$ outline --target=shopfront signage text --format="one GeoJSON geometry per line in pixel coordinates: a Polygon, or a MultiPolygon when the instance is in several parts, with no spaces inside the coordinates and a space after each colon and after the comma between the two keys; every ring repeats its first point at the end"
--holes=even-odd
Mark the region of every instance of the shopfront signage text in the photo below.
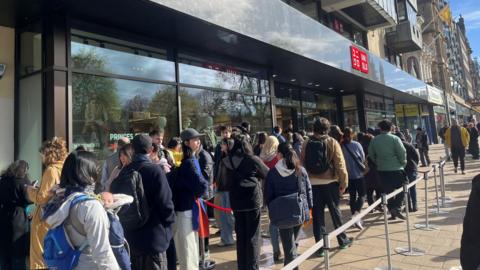
{"type": "Polygon", "coordinates": [[[355,46],[351,46],[350,48],[351,56],[352,68],[356,70],[360,71],[366,74],[368,74],[369,70],[368,61],[368,56],[366,52],[361,50],[355,46]]]}

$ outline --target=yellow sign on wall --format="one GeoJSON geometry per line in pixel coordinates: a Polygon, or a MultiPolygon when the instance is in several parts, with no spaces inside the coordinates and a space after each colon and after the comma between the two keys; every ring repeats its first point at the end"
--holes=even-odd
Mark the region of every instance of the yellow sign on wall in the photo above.
{"type": "Polygon", "coordinates": [[[417,117],[419,114],[418,104],[396,104],[395,106],[396,116],[399,117],[404,117],[402,116],[411,117],[417,117]]]}

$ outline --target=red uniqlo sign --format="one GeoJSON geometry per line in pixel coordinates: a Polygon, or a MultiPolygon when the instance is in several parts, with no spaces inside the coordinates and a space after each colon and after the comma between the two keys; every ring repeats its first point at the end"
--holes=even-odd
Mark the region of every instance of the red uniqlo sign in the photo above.
{"type": "Polygon", "coordinates": [[[351,46],[351,56],[352,68],[354,69],[362,72],[368,74],[369,70],[368,65],[368,55],[363,51],[354,46],[351,46]]]}

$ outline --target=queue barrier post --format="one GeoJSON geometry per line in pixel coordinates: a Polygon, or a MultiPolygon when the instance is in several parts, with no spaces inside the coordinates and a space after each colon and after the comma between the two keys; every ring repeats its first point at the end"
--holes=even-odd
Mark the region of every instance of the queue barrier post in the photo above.
{"type": "MultiPolygon", "coordinates": [[[[432,167],[434,175],[434,179],[436,198],[436,206],[435,204],[436,210],[432,211],[432,214],[437,215],[442,215],[449,214],[447,213],[449,212],[440,210],[441,205],[440,204],[440,199],[438,187],[437,174],[437,168],[440,172],[440,166],[441,162],[440,161],[438,165],[433,165],[432,167]]],[[[441,186],[440,188],[442,188],[441,186]]],[[[440,177],[441,179],[441,176],[440,177]]]]}
{"type": "Polygon", "coordinates": [[[417,248],[412,247],[411,237],[409,211],[408,207],[409,193],[408,183],[404,183],[403,188],[406,217],[407,233],[408,247],[398,247],[394,250],[398,253],[405,256],[422,256],[426,253],[425,252],[417,248]]]}
{"type": "Polygon", "coordinates": [[[392,266],[391,253],[390,240],[389,236],[388,215],[387,200],[387,196],[386,194],[382,194],[382,205],[384,217],[385,234],[387,253],[388,265],[385,267],[378,267],[373,269],[376,270],[396,270],[399,268],[393,268],[392,266]]]}
{"type": "Polygon", "coordinates": [[[422,230],[428,231],[439,230],[439,227],[434,225],[430,225],[429,223],[429,219],[428,212],[429,212],[428,207],[428,172],[426,172],[424,173],[425,191],[425,223],[415,224],[415,228],[422,230]]]}
{"type": "Polygon", "coordinates": [[[329,270],[330,268],[329,251],[330,253],[330,241],[329,234],[325,233],[324,235],[323,233],[324,251],[324,260],[325,270],[329,270]]]}
{"type": "Polygon", "coordinates": [[[441,199],[440,197],[441,203],[441,207],[446,207],[447,205],[447,203],[451,202],[451,199],[446,196],[445,183],[445,177],[444,172],[445,160],[441,160],[439,163],[440,180],[441,190],[441,199]]]}

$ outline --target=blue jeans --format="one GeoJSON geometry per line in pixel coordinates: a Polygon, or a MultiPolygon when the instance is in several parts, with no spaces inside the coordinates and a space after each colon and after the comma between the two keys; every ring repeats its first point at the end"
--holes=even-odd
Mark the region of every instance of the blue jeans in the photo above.
{"type": "Polygon", "coordinates": [[[269,225],[269,230],[271,242],[274,254],[280,252],[279,239],[279,228],[274,225],[271,222],[269,225]]]}
{"type": "MultiPolygon", "coordinates": [[[[234,244],[233,234],[234,226],[234,218],[232,213],[228,213],[223,211],[220,212],[220,216],[221,230],[220,229],[221,237],[221,241],[226,244],[234,244]]],[[[220,206],[224,208],[230,208],[230,204],[229,193],[227,192],[218,192],[216,193],[220,195],[221,200],[220,202],[220,206]]]]}

